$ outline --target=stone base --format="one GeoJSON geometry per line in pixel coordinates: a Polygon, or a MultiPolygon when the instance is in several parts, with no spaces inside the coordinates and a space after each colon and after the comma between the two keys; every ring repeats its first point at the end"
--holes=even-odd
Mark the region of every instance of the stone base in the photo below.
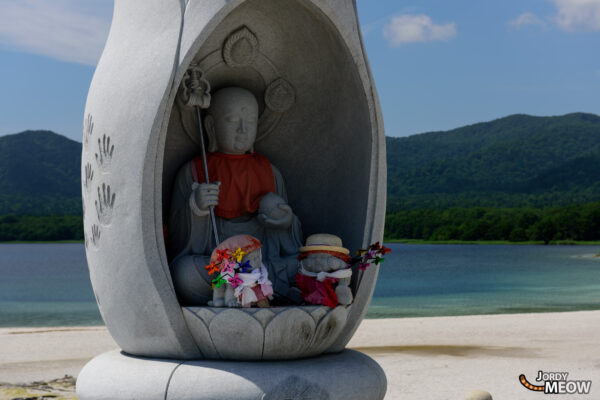
{"type": "Polygon", "coordinates": [[[341,353],[294,361],[248,362],[224,361],[185,361],[150,359],[129,356],[117,351],[105,353],[95,358],[84,367],[77,380],[77,395],[80,400],[94,400],[98,399],[125,400],[139,399],[148,400],[204,400],[380,400],[384,398],[387,385],[385,374],[376,362],[364,354],[349,349],[341,353]]]}

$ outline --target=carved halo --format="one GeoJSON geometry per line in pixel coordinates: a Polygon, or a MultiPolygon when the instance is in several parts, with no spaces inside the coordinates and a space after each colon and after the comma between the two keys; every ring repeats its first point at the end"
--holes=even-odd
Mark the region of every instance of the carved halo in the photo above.
{"type": "MultiPolygon", "coordinates": [[[[275,66],[260,49],[259,39],[248,27],[242,26],[231,33],[224,41],[222,47],[203,56],[192,63],[196,67],[203,72],[202,78],[207,80],[215,90],[225,86],[239,85],[251,91],[256,95],[259,102],[264,101],[264,108],[259,119],[256,142],[263,140],[276,128],[285,112],[289,111],[296,102],[296,93],[292,84],[283,78],[275,66]]],[[[200,146],[197,136],[197,115],[185,106],[186,101],[185,96],[189,77],[186,72],[178,97],[178,104],[184,129],[191,140],[200,146]]]]}

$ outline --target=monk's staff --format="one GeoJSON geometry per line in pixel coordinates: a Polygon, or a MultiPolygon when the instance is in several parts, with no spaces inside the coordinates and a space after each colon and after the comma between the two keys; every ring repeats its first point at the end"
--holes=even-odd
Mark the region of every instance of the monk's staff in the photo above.
{"type": "MultiPolygon", "coordinates": [[[[184,77],[184,89],[183,96],[185,104],[196,109],[198,119],[204,174],[207,183],[210,183],[208,171],[206,151],[201,113],[201,109],[207,109],[210,105],[211,98],[210,91],[210,83],[203,77],[203,73],[197,65],[191,65],[184,77]]],[[[215,240],[217,247],[220,243],[215,216],[214,206],[210,205],[209,209],[212,227],[215,240]]]]}

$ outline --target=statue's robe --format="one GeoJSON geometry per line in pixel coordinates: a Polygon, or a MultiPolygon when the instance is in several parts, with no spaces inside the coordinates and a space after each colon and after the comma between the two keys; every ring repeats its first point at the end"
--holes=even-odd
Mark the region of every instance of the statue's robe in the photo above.
{"type": "MultiPolygon", "coordinates": [[[[239,156],[233,156],[220,153],[208,153],[207,158],[210,182],[220,181],[219,206],[215,208],[216,220],[219,236],[221,241],[235,235],[246,234],[256,237],[264,244],[262,250],[263,262],[268,270],[269,278],[273,283],[275,295],[293,301],[301,301],[300,292],[294,286],[294,278],[297,271],[297,257],[303,238],[299,220],[294,214],[291,226],[286,230],[266,229],[257,218],[258,205],[262,196],[273,191],[288,202],[283,176],[265,157],[256,153],[239,156]]],[[[176,177],[173,189],[167,228],[167,242],[170,258],[170,267],[176,291],[182,303],[186,305],[204,305],[212,298],[211,278],[204,267],[209,264],[210,256],[216,245],[209,215],[199,215],[193,195],[194,186],[205,181],[201,158],[197,158],[182,166],[176,177]]]]}

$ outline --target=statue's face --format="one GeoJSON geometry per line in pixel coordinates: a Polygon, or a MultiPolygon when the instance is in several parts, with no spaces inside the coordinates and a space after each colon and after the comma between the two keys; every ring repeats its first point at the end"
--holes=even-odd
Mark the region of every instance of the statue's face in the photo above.
{"type": "Polygon", "coordinates": [[[257,132],[258,118],[258,106],[255,100],[246,96],[227,96],[227,101],[220,102],[220,106],[214,113],[214,126],[218,150],[224,153],[238,155],[244,154],[251,150],[253,147],[257,132]]]}

